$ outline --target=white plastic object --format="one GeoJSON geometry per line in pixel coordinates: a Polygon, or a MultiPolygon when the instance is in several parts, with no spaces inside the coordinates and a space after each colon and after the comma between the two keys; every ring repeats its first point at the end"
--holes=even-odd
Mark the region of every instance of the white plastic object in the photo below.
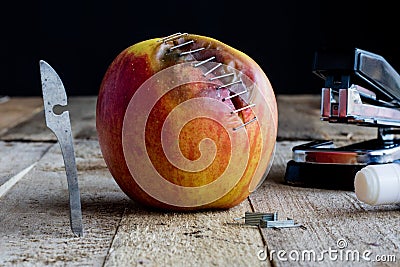
{"type": "Polygon", "coordinates": [[[372,205],[395,204],[400,204],[400,164],[396,163],[387,163],[389,164],[370,165],[366,166],[356,173],[354,182],[356,197],[363,202],[372,205]]]}

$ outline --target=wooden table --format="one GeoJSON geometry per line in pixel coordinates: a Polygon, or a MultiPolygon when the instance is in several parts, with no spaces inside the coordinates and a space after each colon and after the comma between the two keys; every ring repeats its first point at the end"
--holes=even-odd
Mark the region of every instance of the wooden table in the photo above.
{"type": "Polygon", "coordinates": [[[277,266],[316,265],[321,258],[324,266],[400,266],[400,207],[393,205],[373,207],[358,201],[354,192],[295,187],[284,184],[283,179],[287,161],[291,158],[292,146],[314,139],[329,139],[340,142],[351,142],[375,138],[376,130],[363,127],[330,124],[319,120],[320,95],[278,95],[279,123],[277,150],[273,165],[266,180],[261,187],[239,205],[226,211],[214,211],[187,213],[153,212],[140,208],[121,191],[110,174],[101,155],[95,129],[95,111],[96,97],[73,97],[69,99],[80,187],[85,236],[81,238],[74,237],[69,227],[67,186],[61,152],[54,135],[45,125],[42,99],[37,97],[13,98],[0,105],[0,266],[39,266],[46,265],[69,266],[277,266]],[[280,218],[289,217],[304,225],[306,229],[296,228],[284,229],[260,228],[246,225],[233,219],[253,211],[262,212],[278,212],[280,218]],[[358,252],[361,257],[364,253],[372,259],[378,256],[391,262],[370,262],[353,260],[358,252]],[[344,254],[349,250],[353,255],[344,254]],[[340,249],[343,244],[348,246],[340,249]]]}

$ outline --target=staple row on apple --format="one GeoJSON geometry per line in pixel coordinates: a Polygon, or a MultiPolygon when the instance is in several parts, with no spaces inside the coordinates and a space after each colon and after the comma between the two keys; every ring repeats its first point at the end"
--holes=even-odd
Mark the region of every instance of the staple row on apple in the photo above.
{"type": "MultiPolygon", "coordinates": [[[[243,82],[240,78],[238,81],[234,81],[226,84],[221,85],[216,88],[218,97],[220,97],[218,90],[237,84],[243,84],[244,90],[240,92],[231,95],[223,98],[222,101],[225,101],[232,98],[237,97],[244,94],[248,92],[246,86],[244,86],[243,82]]],[[[163,44],[164,43],[189,35],[186,33],[177,33],[162,39],[163,44]]],[[[190,40],[173,46],[169,48],[169,52],[187,45],[193,44],[196,41],[190,40]]],[[[204,46],[196,49],[186,51],[179,54],[179,56],[187,55],[201,51],[205,49],[204,46]]],[[[210,82],[211,81],[236,75],[233,73],[228,73],[209,78],[210,82]]],[[[198,67],[202,65],[215,59],[215,55],[208,58],[192,65],[195,67],[198,67]]],[[[239,126],[233,128],[234,131],[238,130],[253,122],[257,120],[257,116],[239,126]]],[[[255,106],[254,103],[241,108],[231,111],[231,114],[237,113],[244,110],[255,106]]],[[[218,63],[218,64],[204,73],[204,76],[206,76],[214,71],[218,68],[222,66],[222,63],[218,63]]]]}

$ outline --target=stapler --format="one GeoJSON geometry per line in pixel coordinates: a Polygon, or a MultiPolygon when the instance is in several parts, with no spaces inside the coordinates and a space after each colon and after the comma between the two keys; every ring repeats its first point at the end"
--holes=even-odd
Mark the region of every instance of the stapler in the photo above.
{"type": "Polygon", "coordinates": [[[377,138],[337,147],[331,140],[316,140],[292,147],[292,159],[288,161],[284,179],[285,183],[296,186],[353,191],[355,174],[366,165],[391,163],[400,160],[400,139],[396,138],[396,134],[400,133],[400,76],[395,70],[382,56],[357,48],[347,53],[327,51],[317,52],[315,54],[312,72],[326,82],[321,93],[321,120],[330,123],[342,123],[377,128],[377,138]]]}

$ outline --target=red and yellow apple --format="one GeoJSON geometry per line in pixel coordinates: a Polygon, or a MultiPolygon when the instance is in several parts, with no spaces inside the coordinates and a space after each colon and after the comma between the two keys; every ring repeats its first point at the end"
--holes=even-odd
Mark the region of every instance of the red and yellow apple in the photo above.
{"type": "Polygon", "coordinates": [[[134,200],[146,206],[164,210],[185,211],[205,209],[224,209],[232,207],[243,201],[265,179],[273,159],[277,132],[278,118],[276,101],[273,89],[266,75],[258,64],[246,54],[210,37],[191,34],[182,34],[164,38],[156,38],[137,43],[125,49],[112,61],[103,78],[99,92],[96,110],[96,126],[101,150],[106,163],[112,175],[122,191],[134,200]]]}

